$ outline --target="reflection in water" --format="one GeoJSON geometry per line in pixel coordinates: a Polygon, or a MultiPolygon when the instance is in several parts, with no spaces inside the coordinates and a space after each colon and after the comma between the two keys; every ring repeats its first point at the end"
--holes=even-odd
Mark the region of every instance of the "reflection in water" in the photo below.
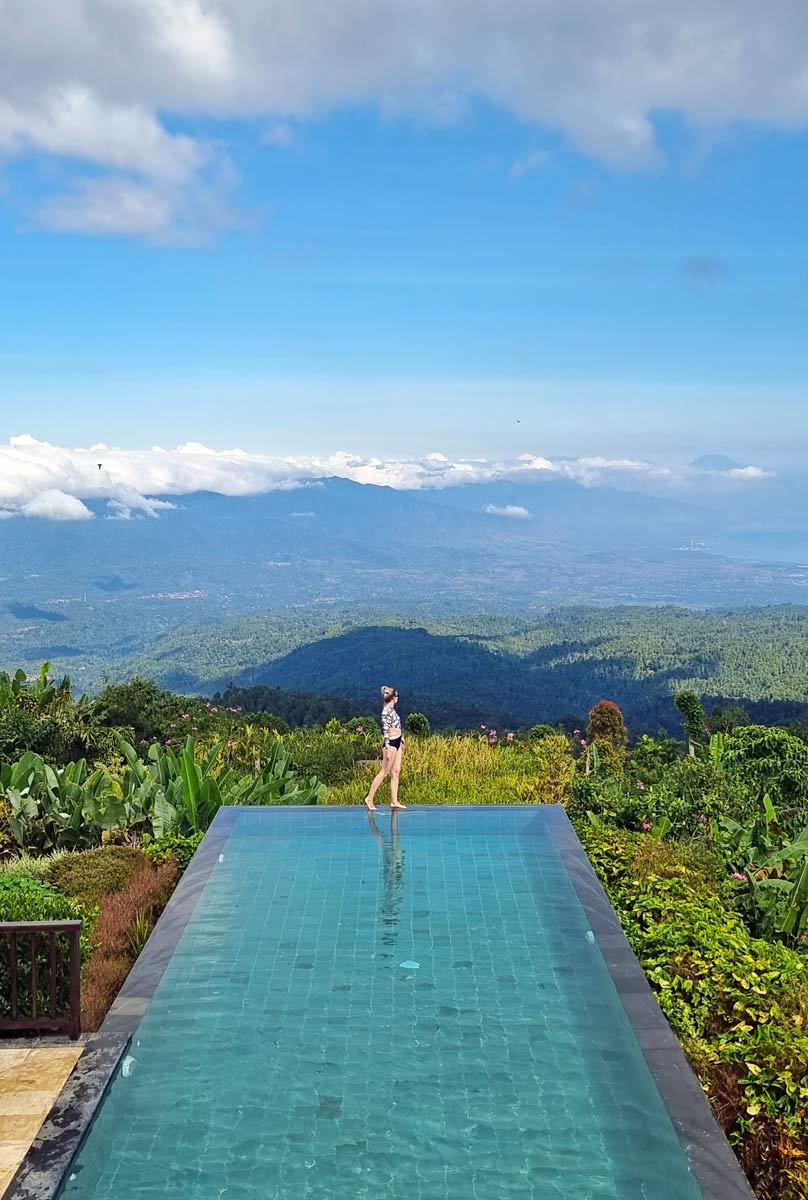
{"type": "Polygon", "coordinates": [[[376,824],[374,814],[368,812],[368,821],[371,832],[378,843],[382,858],[383,877],[382,920],[384,928],[382,940],[385,945],[394,946],[396,941],[399,921],[399,915],[404,887],[404,854],[399,833],[399,813],[393,809],[391,813],[391,826],[389,839],[384,837],[376,824]]]}

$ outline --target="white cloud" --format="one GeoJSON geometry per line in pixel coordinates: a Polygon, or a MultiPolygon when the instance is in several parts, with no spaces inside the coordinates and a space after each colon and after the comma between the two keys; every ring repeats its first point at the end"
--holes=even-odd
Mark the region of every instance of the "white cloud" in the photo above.
{"type": "Polygon", "coordinates": [[[546,150],[534,150],[513,162],[509,172],[509,177],[512,182],[518,182],[526,175],[540,168],[547,166],[551,160],[551,156],[546,150]]]}
{"type": "Polygon", "coordinates": [[[35,150],[115,169],[139,172],[152,178],[184,182],[201,166],[205,156],[202,148],[190,137],[168,133],[153,114],[139,104],[122,104],[105,101],[87,87],[72,84],[53,89],[16,103],[0,92],[0,151],[11,153],[35,150]]]}
{"type": "MultiPolygon", "coordinates": [[[[106,501],[109,518],[157,517],[172,502],[154,497],[179,496],[202,490],[237,496],[314,484],[335,476],[363,483],[402,489],[426,490],[501,480],[530,483],[548,479],[569,479],[589,487],[603,484],[632,489],[686,489],[693,486],[727,487],[756,486],[770,474],[755,465],[721,472],[696,470],[688,467],[666,467],[631,459],[582,458],[553,460],[526,453],[513,460],[452,459],[435,452],[416,459],[367,458],[341,451],[326,457],[283,457],[258,454],[238,449],[218,451],[192,441],[175,449],[127,450],[98,445],[88,449],[61,448],[22,434],[0,448],[0,513],[45,516],[57,519],[86,519],[92,516],[83,500],[106,501]]],[[[491,506],[486,510],[507,517],[524,519],[530,513],[519,505],[491,506]]]]}
{"type": "Polygon", "coordinates": [[[773,473],[765,470],[759,467],[750,465],[742,468],[734,468],[729,470],[725,473],[728,478],[741,481],[767,479],[773,477],[773,473]]]}
{"type": "Polygon", "coordinates": [[[280,149],[286,149],[292,146],[295,140],[294,130],[290,124],[281,120],[272,124],[265,132],[263,136],[263,141],[267,144],[280,149]]]}
{"type": "Polygon", "coordinates": [[[37,222],[43,227],[60,231],[104,235],[143,235],[158,238],[171,228],[175,210],[170,196],[158,188],[117,177],[80,180],[68,191],[50,198],[38,209],[37,222]]]}
{"type": "Polygon", "coordinates": [[[59,489],[50,488],[35,495],[19,509],[23,516],[41,518],[52,520],[65,521],[87,520],[92,519],[93,514],[78,498],[59,489]]]}
{"type": "Polygon", "coordinates": [[[525,519],[530,518],[530,513],[528,509],[522,506],[513,505],[499,506],[490,504],[485,507],[484,511],[488,514],[500,516],[508,518],[525,519]]]}
{"type": "Polygon", "coordinates": [[[140,104],[109,102],[85,86],[69,83],[16,101],[0,92],[0,155],[44,153],[106,173],[72,176],[64,190],[48,196],[34,215],[37,225],[56,230],[94,234],[141,235],[152,238],[166,238],[179,222],[187,219],[187,209],[198,206],[197,192],[211,190],[210,172],[218,172],[214,186],[226,191],[226,169],[222,157],[188,136],[167,132],[155,115],[140,104]]]}
{"type": "MultiPolygon", "coordinates": [[[[426,116],[438,124],[460,120],[477,98],[506,109],[525,122],[559,131],[577,148],[615,166],[644,166],[658,159],[653,115],[673,111],[708,132],[736,121],[796,130],[808,124],[808,93],[804,63],[808,16],[800,0],[765,6],[750,0],[679,0],[674,4],[650,4],[645,0],[465,0],[461,10],[444,0],[375,0],[151,0],[3,0],[0,13],[0,154],[44,153],[100,166],[103,170],[147,186],[168,179],[187,198],[212,147],[174,130],[182,120],[261,121],[280,145],[290,124],[342,107],[369,104],[386,114],[426,116]]],[[[528,157],[513,166],[517,177],[537,164],[528,157]]],[[[99,222],[91,208],[87,228],[94,232],[99,222]]]]}

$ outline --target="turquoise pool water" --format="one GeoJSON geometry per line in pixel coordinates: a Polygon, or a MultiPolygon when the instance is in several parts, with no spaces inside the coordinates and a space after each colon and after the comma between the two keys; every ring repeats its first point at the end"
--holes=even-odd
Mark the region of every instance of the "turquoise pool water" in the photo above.
{"type": "Polygon", "coordinates": [[[128,1069],[114,1080],[61,1194],[71,1200],[183,1197],[189,1200],[447,1200],[697,1200],[700,1194],[578,900],[540,808],[409,810],[396,821],[384,810],[374,822],[357,810],[244,809],[238,818],[133,1041],[128,1069]]]}

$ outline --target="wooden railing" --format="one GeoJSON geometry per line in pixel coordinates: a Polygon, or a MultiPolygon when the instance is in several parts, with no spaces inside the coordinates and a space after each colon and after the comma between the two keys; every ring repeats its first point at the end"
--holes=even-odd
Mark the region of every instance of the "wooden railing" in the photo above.
{"type": "Polygon", "coordinates": [[[0,1009],[0,1034],[33,1031],[67,1033],[73,1041],[80,1036],[80,920],[20,922],[0,923],[0,966],[3,970],[3,1003],[0,1009]],[[68,948],[67,961],[59,945],[59,939],[67,938],[68,948]],[[20,952],[24,948],[26,961],[20,965],[20,952]]]}

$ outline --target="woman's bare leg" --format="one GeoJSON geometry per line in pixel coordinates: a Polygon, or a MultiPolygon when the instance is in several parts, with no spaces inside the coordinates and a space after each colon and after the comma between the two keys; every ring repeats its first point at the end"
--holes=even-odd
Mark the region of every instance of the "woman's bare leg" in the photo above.
{"type": "Polygon", "coordinates": [[[391,777],[391,809],[403,809],[406,807],[398,802],[398,790],[402,759],[403,747],[399,747],[395,754],[392,762],[391,777]]]}
{"type": "Polygon", "coordinates": [[[375,811],[375,796],[380,786],[391,770],[391,758],[389,749],[386,746],[383,751],[382,766],[372,782],[365,803],[370,811],[375,811]]]}

